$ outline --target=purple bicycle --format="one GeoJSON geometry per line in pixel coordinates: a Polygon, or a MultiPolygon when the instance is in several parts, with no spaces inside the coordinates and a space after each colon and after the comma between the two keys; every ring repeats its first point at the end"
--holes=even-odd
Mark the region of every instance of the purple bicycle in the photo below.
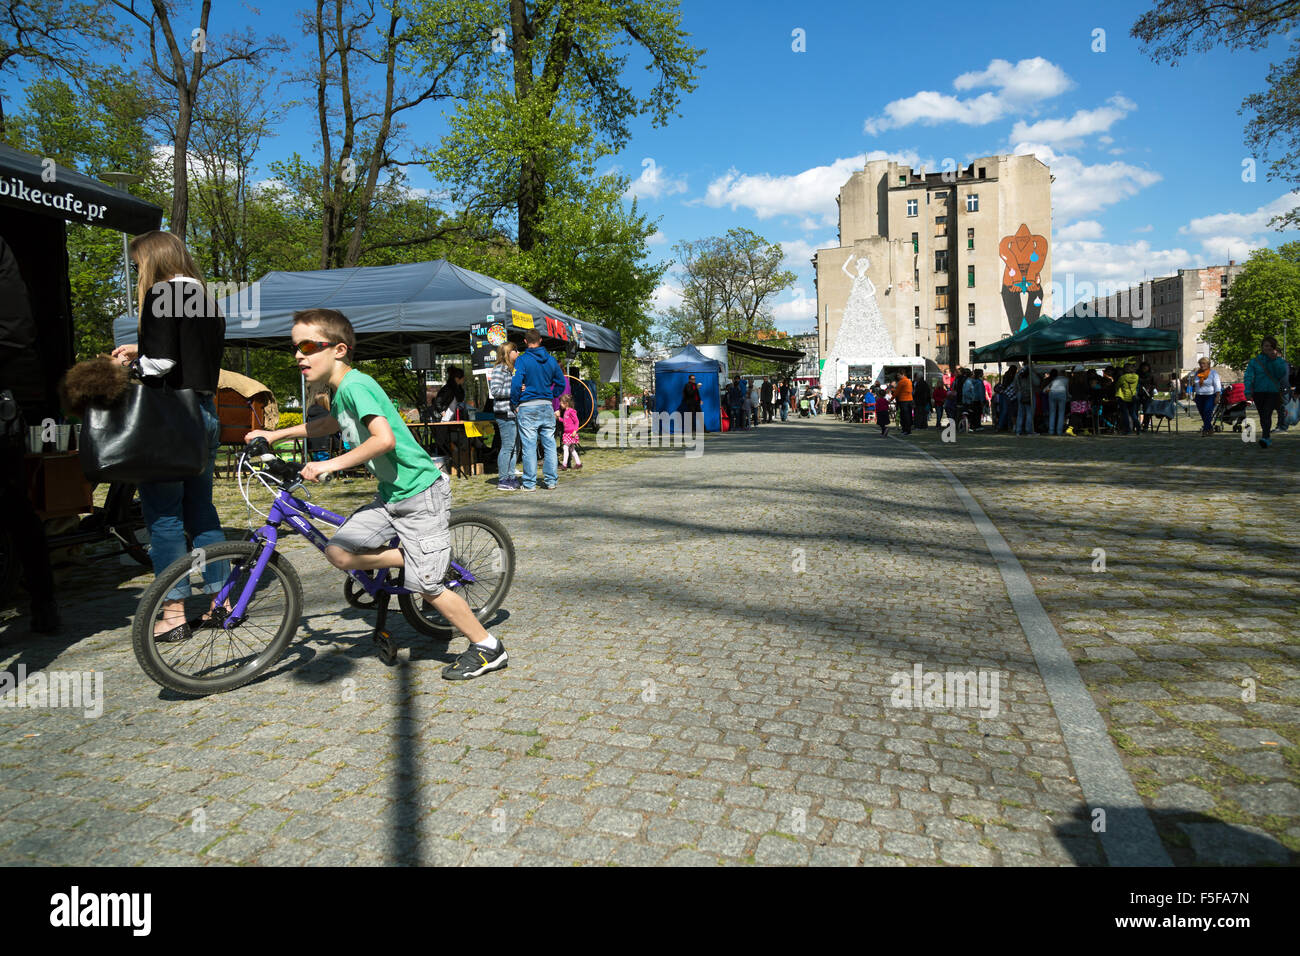
{"type": "MultiPolygon", "coordinates": [[[[328,541],[310,519],[338,528],[346,518],[311,503],[297,467],[276,457],[265,440],[258,438],[241,451],[237,468],[240,493],[255,511],[247,493],[255,479],[275,495],[264,526],[250,534],[249,540],[224,542],[198,549],[173,563],[143,593],[133,625],[133,644],[137,659],[148,676],[163,687],[192,697],[232,690],[258,677],[281,658],[298,628],[303,602],[302,582],[292,564],[276,550],[281,533],[300,533],[322,553],[328,541]],[[165,606],[174,621],[176,600],[182,601],[186,626],[171,629],[172,641],[155,638],[156,625],[163,621],[165,606]]],[[[460,592],[481,622],[486,622],[501,606],[514,576],[515,554],[512,539],[500,522],[485,513],[461,512],[450,518],[451,559],[443,586],[460,592]]],[[[404,617],[420,634],[449,641],[454,631],[450,623],[417,593],[404,588],[401,567],[381,570],[345,572],[344,596],[349,605],[378,612],[373,635],[385,664],[396,664],[397,648],[385,627],[389,600],[395,594],[404,617]]]]}

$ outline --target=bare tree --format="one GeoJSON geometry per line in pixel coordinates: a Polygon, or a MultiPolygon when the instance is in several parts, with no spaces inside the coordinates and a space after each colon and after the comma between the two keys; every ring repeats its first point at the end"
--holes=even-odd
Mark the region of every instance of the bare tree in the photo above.
{"type": "MultiPolygon", "coordinates": [[[[427,0],[410,5],[394,2],[383,6],[371,0],[316,0],[314,16],[305,25],[316,41],[317,67],[314,78],[322,150],[321,175],[322,207],[321,268],[356,266],[365,248],[364,238],[384,170],[414,163],[392,155],[405,129],[402,119],[419,105],[453,97],[463,59],[486,43],[477,19],[459,16],[461,4],[427,0]],[[416,75],[400,83],[397,70],[417,61],[427,65],[416,75]],[[380,85],[370,83],[381,70],[380,85]]],[[[406,245],[429,242],[461,227],[446,222],[424,234],[404,238],[406,245]]]]}
{"type": "Polygon", "coordinates": [[[187,155],[196,105],[203,82],[212,73],[231,63],[258,65],[266,53],[287,50],[283,40],[274,36],[267,38],[264,45],[258,46],[251,29],[217,42],[207,34],[212,0],[202,0],[198,25],[189,31],[188,51],[191,55],[187,63],[184,40],[177,42],[174,4],[163,0],[152,0],[146,9],[137,9],[136,0],[113,0],[114,5],[147,29],[150,49],[149,67],[153,75],[173,92],[176,106],[175,121],[169,124],[173,148],[173,193],[169,227],[174,232],[184,237],[187,228],[189,200],[187,155]],[[160,59],[159,43],[165,48],[160,59]]]}

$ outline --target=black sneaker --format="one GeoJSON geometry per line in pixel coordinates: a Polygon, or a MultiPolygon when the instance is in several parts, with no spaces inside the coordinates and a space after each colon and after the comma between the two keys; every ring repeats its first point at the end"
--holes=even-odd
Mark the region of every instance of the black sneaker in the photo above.
{"type": "Polygon", "coordinates": [[[506,666],[508,658],[503,643],[499,641],[496,651],[490,651],[473,643],[451,664],[442,671],[442,678],[449,680],[469,680],[489,672],[506,666]]]}

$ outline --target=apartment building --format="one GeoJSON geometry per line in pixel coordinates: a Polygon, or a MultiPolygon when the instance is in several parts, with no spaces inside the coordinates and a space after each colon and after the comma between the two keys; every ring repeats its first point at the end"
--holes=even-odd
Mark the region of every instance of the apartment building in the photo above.
{"type": "MultiPolygon", "coordinates": [[[[1213,318],[1231,283],[1244,268],[1231,259],[1227,265],[1213,265],[1195,269],[1179,269],[1176,275],[1156,278],[1090,301],[1090,305],[1099,315],[1143,327],[1179,330],[1181,343],[1179,350],[1150,354],[1146,356],[1156,374],[1163,378],[1174,372],[1182,374],[1195,367],[1199,359],[1211,353],[1203,338],[1205,328],[1213,318]]],[[[1220,367],[1220,376],[1230,380],[1240,379],[1240,372],[1220,367]]]]}
{"type": "Polygon", "coordinates": [[[974,160],[968,167],[930,174],[887,160],[872,161],[853,174],[839,192],[839,247],[819,249],[813,258],[818,308],[819,355],[830,356],[852,300],[851,319],[865,308],[874,315],[875,305],[897,355],[924,356],[947,368],[970,363],[970,350],[1017,331],[1023,322],[1052,315],[1050,238],[1052,225],[1050,169],[1034,155],[1000,155],[974,160]]]}

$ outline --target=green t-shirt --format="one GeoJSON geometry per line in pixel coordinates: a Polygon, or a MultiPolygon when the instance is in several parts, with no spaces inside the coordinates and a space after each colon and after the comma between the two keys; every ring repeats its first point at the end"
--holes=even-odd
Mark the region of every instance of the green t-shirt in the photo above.
{"type": "Polygon", "coordinates": [[[351,447],[356,448],[371,436],[364,420],[371,416],[382,416],[387,420],[396,440],[394,449],[367,462],[366,467],[378,478],[378,495],[386,502],[404,500],[422,491],[441,477],[441,473],[428,454],[415,440],[392,402],[374,379],[353,368],[345,375],[334,399],[332,414],[340,424],[342,436],[351,447]]]}

